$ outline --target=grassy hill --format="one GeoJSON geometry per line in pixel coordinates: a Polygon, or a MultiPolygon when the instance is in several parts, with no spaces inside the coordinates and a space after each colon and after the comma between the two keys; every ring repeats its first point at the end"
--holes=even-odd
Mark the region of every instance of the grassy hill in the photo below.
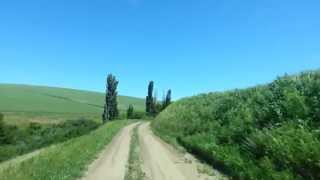
{"type": "MultiPolygon", "coordinates": [[[[15,124],[19,124],[22,122],[26,122],[29,120],[35,122],[50,122],[68,119],[68,118],[72,119],[80,117],[88,117],[99,118],[102,112],[105,96],[103,93],[71,89],[50,87],[24,85],[4,84],[0,84],[0,112],[4,112],[6,121],[15,124]]],[[[130,104],[134,105],[135,109],[139,111],[144,111],[144,100],[138,98],[123,96],[118,96],[118,106],[120,110],[125,111],[130,104]]]]}
{"type": "MultiPolygon", "coordinates": [[[[70,113],[100,113],[103,106],[104,100],[105,95],[102,93],[78,90],[61,88],[34,86],[22,85],[0,84],[0,111],[5,112],[47,112],[70,113]]],[[[130,105],[128,104],[133,104],[137,110],[144,110],[144,100],[137,98],[123,96],[119,96],[119,109],[124,110],[130,105]]]]}
{"type": "Polygon", "coordinates": [[[284,76],[269,84],[246,89],[229,91],[220,93],[211,93],[183,99],[174,103],[161,113],[152,124],[153,130],[164,139],[174,144],[178,143],[205,161],[228,174],[234,179],[320,179],[320,71],[302,73],[294,76],[284,76]]]}

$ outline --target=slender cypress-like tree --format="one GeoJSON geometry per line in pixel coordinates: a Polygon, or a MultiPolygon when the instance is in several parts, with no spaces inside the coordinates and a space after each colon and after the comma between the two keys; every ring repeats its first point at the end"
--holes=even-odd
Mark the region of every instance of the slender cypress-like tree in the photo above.
{"type": "Polygon", "coordinates": [[[152,108],[154,101],[153,94],[154,82],[152,81],[150,81],[148,87],[148,95],[146,97],[146,111],[147,115],[152,115],[152,110],[153,112],[152,108]]]}
{"type": "Polygon", "coordinates": [[[133,105],[129,105],[128,109],[127,110],[127,119],[132,119],[133,117],[134,112],[134,108],[133,105]]]}
{"type": "Polygon", "coordinates": [[[157,92],[154,92],[152,104],[151,102],[150,112],[151,110],[150,114],[153,116],[156,116],[161,109],[161,104],[158,103],[157,96],[157,92]]]}
{"type": "Polygon", "coordinates": [[[163,110],[171,104],[171,97],[172,91],[169,89],[167,92],[166,96],[163,101],[162,110],[163,110]]]}
{"type": "Polygon", "coordinates": [[[119,112],[117,106],[117,87],[119,82],[115,79],[117,78],[111,74],[109,74],[107,78],[106,96],[105,101],[104,111],[102,117],[104,123],[108,120],[113,120],[117,118],[119,114],[119,112]]]}

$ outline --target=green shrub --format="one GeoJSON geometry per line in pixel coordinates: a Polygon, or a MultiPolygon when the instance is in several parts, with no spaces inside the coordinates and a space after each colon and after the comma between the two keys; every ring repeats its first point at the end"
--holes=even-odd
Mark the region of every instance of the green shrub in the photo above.
{"type": "Polygon", "coordinates": [[[241,90],[236,90],[219,93],[211,93],[183,99],[174,103],[161,113],[152,124],[153,131],[164,139],[174,139],[170,142],[177,141],[189,151],[228,174],[235,179],[320,179],[320,130],[320,71],[314,71],[292,76],[286,75],[269,84],[241,90]]]}
{"type": "Polygon", "coordinates": [[[4,115],[3,117],[3,114],[0,113],[0,145],[5,144],[6,138],[4,130],[5,130],[3,119],[4,115]]]}
{"type": "Polygon", "coordinates": [[[16,156],[24,154],[30,152],[34,150],[48,146],[52,144],[59,143],[70,139],[76,137],[86,134],[95,129],[100,125],[91,120],[80,119],[78,120],[70,120],[59,124],[47,125],[43,125],[36,123],[31,123],[27,129],[19,129],[15,126],[6,125],[5,130],[5,142],[0,148],[0,162],[13,158],[16,156]]]}
{"type": "Polygon", "coordinates": [[[145,112],[138,111],[134,111],[131,117],[133,119],[144,119],[146,116],[145,112]]]}

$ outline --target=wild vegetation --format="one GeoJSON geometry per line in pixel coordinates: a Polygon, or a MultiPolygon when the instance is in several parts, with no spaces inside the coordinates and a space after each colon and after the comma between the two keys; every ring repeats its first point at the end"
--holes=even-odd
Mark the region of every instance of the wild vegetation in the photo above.
{"type": "Polygon", "coordinates": [[[86,134],[95,129],[99,126],[99,124],[91,120],[82,119],[65,121],[65,122],[57,124],[49,124],[45,125],[37,123],[31,123],[28,127],[24,128],[20,128],[14,125],[7,125],[3,123],[2,118],[3,116],[0,115],[0,162],[10,159],[15,157],[32,151],[41,148],[68,140],[71,138],[77,137],[86,134]]]}
{"type": "Polygon", "coordinates": [[[76,138],[74,138],[66,142],[47,148],[38,155],[21,163],[13,164],[7,167],[0,167],[0,177],[4,177],[8,180],[39,180],[48,179],[71,180],[79,178],[84,172],[89,164],[93,161],[96,156],[112,139],[121,128],[129,124],[129,121],[113,121],[115,122],[110,122],[93,131],[86,135],[76,138]]]}
{"type": "Polygon", "coordinates": [[[5,131],[5,126],[3,122],[3,118],[4,116],[1,112],[0,115],[0,144],[1,144],[7,141],[6,138],[7,140],[6,136],[5,131]]]}
{"type": "Polygon", "coordinates": [[[172,143],[178,143],[197,156],[228,174],[235,179],[320,179],[320,71],[311,71],[292,76],[286,75],[269,84],[241,90],[205,94],[183,99],[171,105],[159,115],[152,124],[153,130],[164,139],[172,143]]]}

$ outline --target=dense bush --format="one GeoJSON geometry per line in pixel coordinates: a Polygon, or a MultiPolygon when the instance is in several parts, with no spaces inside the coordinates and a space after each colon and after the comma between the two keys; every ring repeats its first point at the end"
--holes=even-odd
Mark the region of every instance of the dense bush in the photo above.
{"type": "Polygon", "coordinates": [[[144,119],[146,116],[145,112],[138,111],[134,111],[131,117],[131,119],[144,119]]]}
{"type": "Polygon", "coordinates": [[[320,71],[302,73],[295,76],[286,75],[269,84],[242,90],[235,90],[222,93],[212,93],[184,99],[175,103],[159,115],[152,124],[154,131],[165,139],[175,140],[182,144],[189,151],[224,171],[235,179],[320,179],[320,135],[319,131],[320,123],[320,71]]]}
{"type": "Polygon", "coordinates": [[[99,126],[96,122],[90,120],[81,119],[77,120],[70,120],[59,124],[47,125],[43,125],[35,123],[31,123],[28,128],[24,129],[19,129],[14,126],[5,125],[4,132],[6,141],[3,141],[0,145],[0,162],[7,160],[14,157],[18,155],[24,154],[37,149],[53,144],[65,141],[71,138],[77,137],[88,133],[99,126]]]}
{"type": "Polygon", "coordinates": [[[12,142],[16,141],[17,127],[15,126],[11,126],[5,125],[4,121],[3,123],[4,115],[0,113],[0,146],[5,145],[11,144],[12,142]]]}
{"type": "Polygon", "coordinates": [[[3,144],[4,144],[5,140],[4,126],[3,119],[3,114],[0,113],[0,145],[3,144]]]}

